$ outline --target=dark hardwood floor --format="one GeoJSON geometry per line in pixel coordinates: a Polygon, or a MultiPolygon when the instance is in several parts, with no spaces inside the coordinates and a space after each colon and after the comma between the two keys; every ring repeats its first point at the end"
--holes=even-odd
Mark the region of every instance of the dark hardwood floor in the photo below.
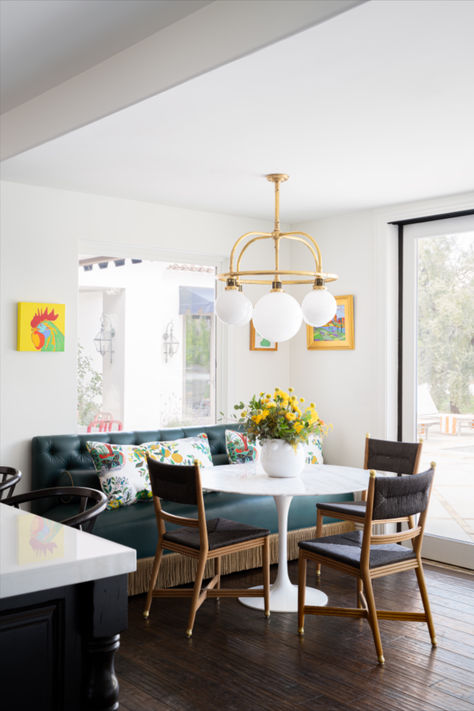
{"type": "MultiPolygon", "coordinates": [[[[426,564],[425,571],[439,647],[432,649],[425,623],[386,621],[380,623],[386,663],[384,667],[377,665],[372,635],[367,620],[306,616],[305,635],[302,641],[297,634],[296,613],[274,613],[267,622],[262,613],[243,606],[235,599],[209,600],[198,610],[193,636],[189,641],[184,635],[190,599],[154,599],[149,622],[143,620],[144,595],[129,599],[129,629],[122,634],[116,665],[120,686],[120,711],[291,711],[474,711],[474,576],[426,564]]],[[[380,608],[422,610],[414,572],[407,572],[374,581],[376,601],[380,608]]],[[[325,568],[321,578],[321,587],[329,596],[330,604],[354,605],[355,580],[325,568]]],[[[225,584],[232,587],[236,581],[250,585],[261,583],[259,574],[241,573],[226,577],[225,584]]],[[[297,580],[297,562],[289,564],[292,581],[297,580]]]]}

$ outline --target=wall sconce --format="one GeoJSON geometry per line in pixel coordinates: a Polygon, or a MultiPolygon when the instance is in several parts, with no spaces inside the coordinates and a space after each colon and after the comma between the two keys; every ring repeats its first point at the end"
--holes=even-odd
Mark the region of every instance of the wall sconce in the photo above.
{"type": "Polygon", "coordinates": [[[96,349],[101,355],[103,358],[108,352],[110,355],[110,363],[112,363],[112,358],[113,352],[112,342],[115,335],[115,330],[112,326],[110,319],[107,315],[103,314],[101,317],[101,325],[99,331],[93,340],[96,349]]]}
{"type": "Polygon", "coordinates": [[[167,325],[164,332],[162,336],[163,342],[163,356],[166,363],[178,352],[179,342],[175,339],[174,334],[174,326],[171,320],[167,325]]]}

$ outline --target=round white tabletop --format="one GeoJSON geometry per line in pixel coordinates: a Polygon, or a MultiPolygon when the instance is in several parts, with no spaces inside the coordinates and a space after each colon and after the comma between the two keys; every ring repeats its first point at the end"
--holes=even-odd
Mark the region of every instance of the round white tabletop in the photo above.
{"type": "MultiPolygon", "coordinates": [[[[272,495],[275,499],[278,515],[279,551],[277,578],[271,587],[270,609],[274,611],[297,612],[297,586],[292,584],[288,574],[287,551],[288,513],[291,501],[294,496],[316,495],[333,495],[361,491],[367,488],[368,472],[362,469],[332,465],[306,465],[302,473],[297,477],[284,478],[268,476],[261,467],[260,462],[253,462],[244,464],[223,465],[201,470],[201,479],[203,488],[230,493],[256,495],[272,495]]],[[[311,588],[306,588],[306,604],[315,605],[326,605],[327,597],[322,591],[311,588]]],[[[241,603],[254,608],[263,609],[263,598],[240,598],[241,603]]]]}

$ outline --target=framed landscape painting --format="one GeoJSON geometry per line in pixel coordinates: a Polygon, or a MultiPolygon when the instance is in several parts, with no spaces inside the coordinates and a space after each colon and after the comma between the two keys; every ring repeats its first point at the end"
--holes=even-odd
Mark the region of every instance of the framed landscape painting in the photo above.
{"type": "Polygon", "coordinates": [[[267,339],[259,334],[255,329],[252,320],[250,322],[250,351],[278,351],[278,344],[275,342],[267,339]]]}
{"type": "Polygon", "coordinates": [[[336,296],[337,310],[333,319],[328,323],[323,326],[317,327],[307,326],[307,349],[354,349],[354,330],[353,299],[353,295],[344,295],[342,296],[336,296]]]}

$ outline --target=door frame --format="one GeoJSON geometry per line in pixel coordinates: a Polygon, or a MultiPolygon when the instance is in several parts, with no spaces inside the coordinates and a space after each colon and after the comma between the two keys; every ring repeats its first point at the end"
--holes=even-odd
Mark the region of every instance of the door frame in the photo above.
{"type": "MultiPolygon", "coordinates": [[[[398,227],[399,285],[398,314],[398,332],[399,336],[398,351],[399,356],[398,377],[398,413],[397,432],[399,440],[412,441],[416,440],[417,430],[416,416],[417,402],[417,357],[416,340],[417,318],[417,241],[424,236],[440,236],[447,233],[470,231],[474,229],[474,210],[465,210],[455,213],[448,213],[394,222],[398,227]],[[410,229],[404,229],[409,225],[414,226],[410,229]]],[[[426,558],[462,567],[474,568],[474,543],[451,539],[424,532],[423,554],[426,558]]]]}

